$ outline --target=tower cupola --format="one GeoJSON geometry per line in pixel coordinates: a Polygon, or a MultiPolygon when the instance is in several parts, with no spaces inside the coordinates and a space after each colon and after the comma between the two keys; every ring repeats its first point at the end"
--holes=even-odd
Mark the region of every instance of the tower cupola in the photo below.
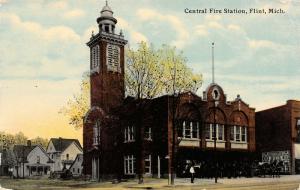
{"type": "Polygon", "coordinates": [[[100,31],[108,33],[115,33],[115,25],[117,22],[117,21],[113,16],[113,12],[109,6],[108,5],[108,4],[106,0],[106,4],[102,9],[100,13],[100,17],[97,18],[98,28],[99,26],[99,31],[100,31]]]}

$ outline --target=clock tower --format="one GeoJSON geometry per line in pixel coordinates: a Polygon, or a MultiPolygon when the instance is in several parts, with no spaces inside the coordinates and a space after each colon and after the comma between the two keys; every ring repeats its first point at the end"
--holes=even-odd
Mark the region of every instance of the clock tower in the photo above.
{"type": "Polygon", "coordinates": [[[101,9],[100,16],[97,20],[99,31],[97,34],[92,33],[90,40],[87,44],[90,49],[90,73],[91,95],[91,107],[100,107],[104,112],[109,113],[112,108],[119,106],[122,104],[125,95],[124,84],[124,64],[125,60],[124,47],[127,42],[124,37],[121,31],[118,35],[115,32],[115,25],[117,24],[117,20],[113,16],[113,12],[106,2],[106,5],[101,9]]]}

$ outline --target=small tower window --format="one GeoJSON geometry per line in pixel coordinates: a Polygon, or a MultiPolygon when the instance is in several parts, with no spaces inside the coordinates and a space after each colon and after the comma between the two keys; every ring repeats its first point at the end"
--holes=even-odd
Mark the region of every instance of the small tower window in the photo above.
{"type": "Polygon", "coordinates": [[[105,24],[105,32],[109,33],[109,25],[107,24],[105,24]]]}
{"type": "Polygon", "coordinates": [[[112,32],[115,33],[115,26],[112,26],[112,32]]]}

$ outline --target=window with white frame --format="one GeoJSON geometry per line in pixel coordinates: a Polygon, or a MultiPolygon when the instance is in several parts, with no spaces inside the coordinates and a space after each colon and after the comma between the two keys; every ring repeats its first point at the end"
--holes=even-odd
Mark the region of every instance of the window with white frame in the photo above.
{"type": "Polygon", "coordinates": [[[97,120],[93,128],[93,145],[96,146],[100,144],[100,133],[101,135],[100,130],[100,122],[101,121],[97,120]]]}
{"type": "Polygon", "coordinates": [[[151,127],[146,127],[144,133],[145,133],[145,137],[143,137],[147,140],[152,140],[152,131],[151,127]]]}
{"type": "Polygon", "coordinates": [[[236,142],[247,142],[247,127],[243,126],[231,126],[230,131],[230,140],[236,142]]]}
{"type": "Polygon", "coordinates": [[[231,126],[230,129],[230,139],[231,141],[235,141],[235,126],[231,126]]]}
{"type": "Polygon", "coordinates": [[[182,124],[182,135],[180,132],[179,136],[181,136],[186,139],[198,139],[199,137],[199,122],[185,121],[183,121],[182,124]]]}
{"type": "Polygon", "coordinates": [[[217,140],[224,140],[224,125],[217,124],[217,131],[218,129],[217,134],[217,138],[218,136],[217,140]]]}
{"type": "Polygon", "coordinates": [[[125,126],[124,132],[125,142],[131,142],[135,140],[134,137],[134,127],[132,126],[127,126],[126,128],[125,126]]]}
{"type": "Polygon", "coordinates": [[[215,128],[214,129],[214,124],[208,124],[207,124],[205,128],[205,133],[206,139],[210,140],[214,140],[214,137],[217,137],[217,140],[222,141],[224,141],[225,140],[224,135],[225,134],[224,131],[224,125],[220,124],[215,124],[216,125],[215,128]],[[216,132],[215,134],[215,129],[216,127],[216,132]]]}
{"type": "Polygon", "coordinates": [[[99,65],[100,59],[99,60],[100,54],[100,47],[101,46],[97,45],[92,48],[91,59],[91,68],[93,72],[96,69],[98,69],[100,64],[99,65]]]}
{"type": "Polygon", "coordinates": [[[151,155],[149,154],[150,155],[146,155],[145,158],[145,174],[151,174],[151,155]]]}
{"type": "Polygon", "coordinates": [[[246,138],[246,127],[241,127],[241,140],[242,142],[246,142],[247,141],[246,138]]]}
{"type": "Polygon", "coordinates": [[[124,174],[129,175],[135,174],[135,159],[134,155],[127,155],[125,156],[124,157],[124,174]]]}

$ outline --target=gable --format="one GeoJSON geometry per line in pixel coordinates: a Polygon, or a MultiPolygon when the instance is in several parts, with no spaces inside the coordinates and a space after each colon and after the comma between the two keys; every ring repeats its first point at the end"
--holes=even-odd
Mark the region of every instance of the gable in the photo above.
{"type": "Polygon", "coordinates": [[[40,161],[40,163],[42,163],[46,164],[50,159],[46,152],[39,146],[36,146],[36,147],[32,149],[30,153],[29,153],[27,157],[27,161],[30,163],[37,163],[37,157],[39,157],[40,161]]]}
{"type": "Polygon", "coordinates": [[[61,152],[65,151],[65,149],[69,147],[73,142],[79,147],[81,148],[81,146],[78,140],[76,139],[72,139],[56,138],[51,138],[51,140],[49,140],[53,143],[54,149],[55,147],[56,152],[61,152]]]}
{"type": "Polygon", "coordinates": [[[72,142],[62,153],[62,159],[66,159],[66,155],[68,154],[69,155],[69,159],[71,160],[75,160],[75,159],[77,155],[78,154],[82,154],[83,150],[82,152],[81,146],[80,148],[75,142],[72,142]]]}
{"type": "Polygon", "coordinates": [[[56,152],[56,150],[52,141],[53,140],[50,140],[48,145],[47,148],[47,153],[56,152]]]}
{"type": "Polygon", "coordinates": [[[72,164],[70,168],[71,169],[74,167],[79,167],[80,166],[81,167],[82,166],[83,158],[83,154],[77,154],[76,158],[72,164]]]}

